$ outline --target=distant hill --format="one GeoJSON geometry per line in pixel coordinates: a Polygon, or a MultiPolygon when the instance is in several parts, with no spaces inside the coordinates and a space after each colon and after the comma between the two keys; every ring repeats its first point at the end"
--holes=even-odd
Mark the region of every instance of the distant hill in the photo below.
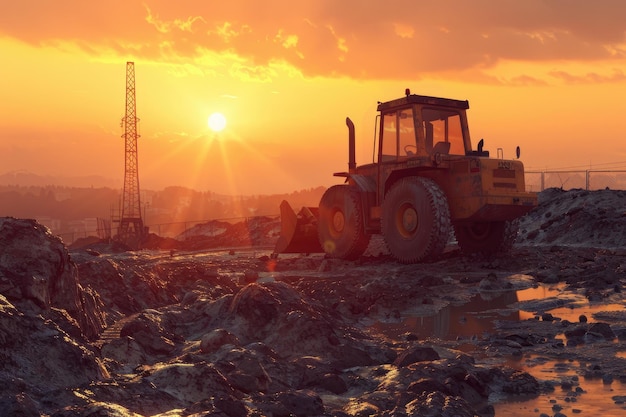
{"type": "Polygon", "coordinates": [[[104,187],[117,189],[123,187],[121,181],[94,175],[89,176],[71,177],[57,177],[48,175],[44,176],[25,171],[11,171],[0,175],[0,186],[14,186],[35,187],[58,186],[66,187],[89,188],[91,187],[98,188],[104,187]]]}

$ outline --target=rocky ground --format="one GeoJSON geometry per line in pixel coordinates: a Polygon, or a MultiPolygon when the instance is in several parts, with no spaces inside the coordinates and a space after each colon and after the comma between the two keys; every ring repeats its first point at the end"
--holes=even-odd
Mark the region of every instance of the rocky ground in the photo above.
{"type": "Polygon", "coordinates": [[[553,404],[548,414],[536,408],[523,415],[566,415],[585,411],[585,380],[598,380],[611,389],[606,401],[620,410],[626,396],[626,303],[624,293],[626,278],[626,191],[548,190],[540,194],[540,206],[521,220],[520,236],[511,254],[486,259],[463,256],[452,242],[438,261],[410,266],[393,262],[376,239],[364,257],[355,263],[328,259],[320,255],[281,255],[275,260],[262,245],[275,238],[276,226],[269,220],[241,226],[222,225],[228,236],[215,236],[222,247],[244,242],[248,249],[208,250],[216,241],[197,235],[183,246],[170,240],[168,249],[130,252],[102,244],[69,249],[34,221],[0,217],[0,416],[500,416],[502,401],[549,397],[556,391],[565,392],[565,400],[553,404]],[[594,313],[560,317],[582,305],[595,305],[594,313]],[[540,375],[527,371],[538,363],[552,371],[540,375]],[[541,288],[550,289],[541,297],[520,296],[541,288]]]}

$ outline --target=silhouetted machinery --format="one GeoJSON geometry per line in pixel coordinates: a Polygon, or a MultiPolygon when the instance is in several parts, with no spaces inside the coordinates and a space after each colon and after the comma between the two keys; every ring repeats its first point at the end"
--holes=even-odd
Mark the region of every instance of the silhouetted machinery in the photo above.
{"type": "Polygon", "coordinates": [[[297,215],[286,201],[281,206],[281,235],[276,244],[274,253],[323,252],[334,258],[356,259],[364,253],[373,234],[382,234],[390,252],[401,263],[414,263],[433,258],[441,254],[450,238],[453,229],[460,248],[467,253],[493,253],[510,249],[517,234],[517,219],[537,206],[537,194],[525,191],[524,169],[517,147],[515,160],[491,158],[480,140],[476,150],[472,149],[466,111],[469,107],[469,101],[414,95],[408,89],[404,97],[378,104],[376,145],[377,157],[373,163],[357,166],[355,159],[355,130],[351,119],[346,119],[349,132],[349,171],[333,174],[346,179],[344,184],[332,186],[324,193],[317,208],[304,207],[297,215]]]}

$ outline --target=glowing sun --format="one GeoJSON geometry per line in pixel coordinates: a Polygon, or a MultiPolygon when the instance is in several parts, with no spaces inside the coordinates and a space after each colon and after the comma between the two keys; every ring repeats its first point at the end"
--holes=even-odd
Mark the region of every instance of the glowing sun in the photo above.
{"type": "Polygon", "coordinates": [[[209,128],[215,132],[219,132],[223,130],[225,128],[226,124],[226,120],[225,116],[221,113],[217,112],[212,114],[211,114],[208,119],[208,124],[209,128]]]}

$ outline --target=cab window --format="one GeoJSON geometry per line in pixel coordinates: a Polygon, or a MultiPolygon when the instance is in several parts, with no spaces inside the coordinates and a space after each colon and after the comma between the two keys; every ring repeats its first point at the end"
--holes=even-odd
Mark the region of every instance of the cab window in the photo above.
{"type": "Polygon", "coordinates": [[[461,119],[460,113],[450,110],[424,108],[422,112],[422,127],[426,143],[427,152],[439,142],[450,142],[450,147],[449,154],[465,155],[465,149],[461,119]]]}
{"type": "Polygon", "coordinates": [[[398,154],[397,149],[397,123],[396,112],[383,114],[382,124],[381,139],[382,148],[381,149],[381,160],[382,162],[396,159],[398,154]]]}
{"type": "Polygon", "coordinates": [[[382,127],[382,131],[381,162],[389,161],[412,156],[418,153],[418,147],[416,141],[415,121],[413,108],[410,108],[383,114],[382,127]]]}
{"type": "Polygon", "coordinates": [[[398,149],[399,153],[399,156],[403,157],[412,156],[418,153],[418,149],[415,134],[415,125],[413,115],[413,108],[409,109],[404,109],[398,113],[399,123],[398,121],[399,129],[398,135],[399,145],[398,149]]]}

